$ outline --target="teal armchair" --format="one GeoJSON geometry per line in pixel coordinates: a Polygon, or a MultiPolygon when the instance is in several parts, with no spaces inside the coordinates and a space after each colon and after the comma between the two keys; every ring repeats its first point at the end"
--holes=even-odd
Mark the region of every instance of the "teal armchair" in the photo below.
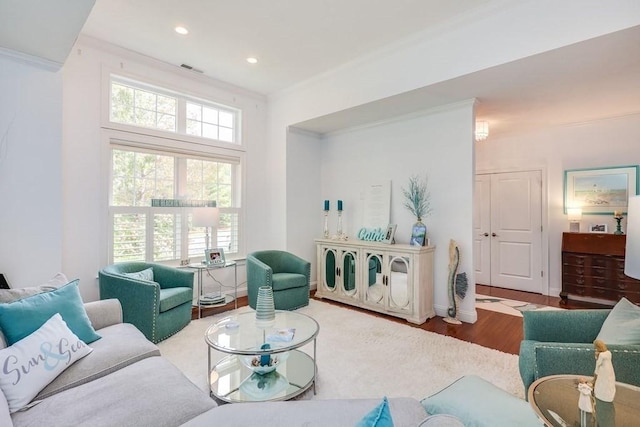
{"type": "Polygon", "coordinates": [[[193,282],[194,272],[186,269],[179,269],[159,264],[140,262],[124,262],[108,266],[99,271],[99,279],[100,299],[116,298],[121,302],[123,313],[123,321],[135,325],[152,343],[157,343],[176,333],[186,326],[191,320],[193,293],[193,282]],[[139,272],[149,268],[153,270],[153,281],[143,280],[124,275],[139,272]]]}
{"type": "MultiPolygon", "coordinates": [[[[519,358],[519,369],[525,389],[525,396],[530,385],[539,378],[557,374],[569,374],[593,376],[595,368],[595,356],[593,343],[610,311],[609,309],[592,310],[524,311],[523,315],[524,339],[521,343],[519,358]]],[[[640,345],[618,345],[606,344],[612,355],[612,361],[617,381],[640,386],[640,345]]]]}
{"type": "Polygon", "coordinates": [[[246,260],[248,301],[250,306],[255,309],[257,300],[258,288],[262,286],[271,286],[273,290],[275,308],[281,310],[293,310],[309,304],[310,281],[310,262],[286,251],[275,250],[256,251],[248,255],[246,260]]]}

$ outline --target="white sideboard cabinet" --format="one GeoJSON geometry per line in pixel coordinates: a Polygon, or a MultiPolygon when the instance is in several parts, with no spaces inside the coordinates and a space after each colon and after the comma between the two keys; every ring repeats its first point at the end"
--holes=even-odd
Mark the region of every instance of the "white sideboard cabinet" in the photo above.
{"type": "Polygon", "coordinates": [[[356,240],[352,241],[342,241],[326,239],[317,239],[317,286],[316,297],[329,299],[405,319],[416,324],[421,324],[435,315],[433,304],[433,257],[435,246],[421,247],[402,244],[389,244],[356,240]]]}

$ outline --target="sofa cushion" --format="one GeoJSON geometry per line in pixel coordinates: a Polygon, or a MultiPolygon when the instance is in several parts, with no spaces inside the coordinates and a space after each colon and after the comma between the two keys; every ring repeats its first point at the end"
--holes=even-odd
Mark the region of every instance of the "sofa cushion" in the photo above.
{"type": "Polygon", "coordinates": [[[52,396],[27,410],[13,414],[14,427],[31,426],[116,426],[120,427],[133,426],[175,427],[216,406],[215,402],[204,392],[187,379],[184,374],[167,360],[161,357],[150,357],[95,380],[78,386],[52,396]]]}
{"type": "Polygon", "coordinates": [[[0,350],[0,364],[3,373],[0,377],[0,387],[8,402],[10,413],[18,411],[29,403],[45,386],[76,361],[91,353],[91,349],[74,334],[67,326],[60,315],[56,313],[36,331],[7,348],[0,350]]]}
{"type": "Polygon", "coordinates": [[[193,297],[193,292],[191,288],[183,287],[176,287],[172,288],[160,289],[160,303],[159,312],[165,312],[183,304],[192,301],[193,297]]]}
{"type": "Polygon", "coordinates": [[[93,352],[73,365],[54,380],[37,395],[35,399],[43,399],[65,390],[97,379],[148,357],[160,355],[158,347],[146,339],[144,335],[133,325],[121,323],[98,330],[103,338],[91,344],[93,352]]]}
{"type": "Polygon", "coordinates": [[[356,427],[392,427],[394,426],[388,405],[388,401],[386,395],[380,404],[375,407],[362,418],[356,425],[356,427]]]}
{"type": "Polygon", "coordinates": [[[12,427],[13,423],[10,415],[8,403],[4,394],[0,389],[0,426],[8,427],[12,427]]]}
{"type": "Polygon", "coordinates": [[[5,304],[0,304],[0,326],[8,344],[11,345],[32,333],[45,323],[53,314],[60,313],[67,325],[82,341],[88,344],[100,338],[93,328],[84,308],[78,287],[78,280],[75,280],[53,291],[41,293],[5,304]]]}
{"type": "Polygon", "coordinates": [[[54,290],[68,283],[69,281],[63,273],[58,273],[46,282],[38,286],[7,289],[0,289],[0,303],[6,303],[41,293],[54,290]]]}
{"type": "Polygon", "coordinates": [[[154,280],[154,275],[153,270],[152,268],[148,268],[137,272],[123,273],[121,273],[125,276],[135,279],[140,280],[149,281],[153,282],[154,280]]]}
{"type": "Polygon", "coordinates": [[[466,427],[503,427],[524,426],[540,427],[541,423],[528,403],[495,386],[489,382],[477,376],[469,375],[459,379],[444,389],[420,401],[428,413],[432,415],[439,414],[449,414],[460,418],[466,427]]]}
{"type": "MultiPolygon", "coordinates": [[[[316,427],[352,427],[368,413],[374,407],[380,403],[380,399],[327,399],[325,400],[307,400],[249,403],[223,405],[207,412],[186,423],[183,427],[209,427],[214,426],[269,427],[295,426],[316,427]]],[[[419,402],[412,398],[389,398],[388,402],[393,422],[395,427],[414,427],[424,420],[427,414],[419,402]]]]}
{"type": "Polygon", "coordinates": [[[291,273],[274,273],[272,276],[272,287],[274,292],[294,288],[303,287],[307,285],[307,281],[306,276],[301,274],[291,273]]]}
{"type": "Polygon", "coordinates": [[[625,345],[635,345],[640,344],[640,307],[632,303],[623,297],[613,308],[603,323],[602,327],[597,337],[608,345],[614,344],[625,345]]]}

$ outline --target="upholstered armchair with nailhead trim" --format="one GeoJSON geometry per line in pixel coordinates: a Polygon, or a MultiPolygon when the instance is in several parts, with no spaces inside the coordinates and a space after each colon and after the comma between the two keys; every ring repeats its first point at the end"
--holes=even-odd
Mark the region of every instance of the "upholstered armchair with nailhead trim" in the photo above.
{"type": "Polygon", "coordinates": [[[157,343],[176,333],[186,326],[191,320],[193,293],[193,271],[171,267],[159,264],[140,262],[122,262],[102,268],[99,273],[99,279],[100,299],[116,298],[121,302],[123,313],[123,321],[135,325],[152,343],[157,343]]]}

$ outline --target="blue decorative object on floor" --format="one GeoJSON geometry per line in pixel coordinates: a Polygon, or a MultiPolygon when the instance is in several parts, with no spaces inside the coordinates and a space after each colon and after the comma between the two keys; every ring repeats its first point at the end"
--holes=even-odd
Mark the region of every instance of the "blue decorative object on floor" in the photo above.
{"type": "MultiPolygon", "coordinates": [[[[267,354],[265,354],[260,356],[260,366],[269,366],[271,363],[271,355],[267,354]]],[[[266,343],[261,346],[262,351],[263,350],[267,350],[271,348],[270,344],[266,343]]]]}

